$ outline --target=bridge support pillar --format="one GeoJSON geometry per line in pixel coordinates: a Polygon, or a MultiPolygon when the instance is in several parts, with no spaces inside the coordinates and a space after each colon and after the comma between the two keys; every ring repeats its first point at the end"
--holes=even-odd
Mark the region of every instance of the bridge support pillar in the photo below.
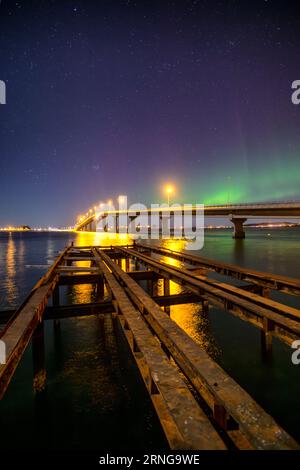
{"type": "Polygon", "coordinates": [[[246,218],[230,216],[230,221],[233,223],[234,227],[233,238],[236,239],[243,239],[245,238],[245,234],[243,225],[244,223],[247,219],[246,218]]]}

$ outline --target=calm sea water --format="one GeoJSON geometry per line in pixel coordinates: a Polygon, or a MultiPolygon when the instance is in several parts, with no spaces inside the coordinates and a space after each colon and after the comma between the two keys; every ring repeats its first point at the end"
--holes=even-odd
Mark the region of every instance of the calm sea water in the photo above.
{"type": "MultiPolygon", "coordinates": [[[[0,403],[0,448],[101,449],[165,449],[167,445],[149,398],[122,336],[113,334],[110,320],[106,319],[104,336],[97,317],[62,320],[60,329],[54,330],[52,321],[46,321],[46,349],[47,393],[35,398],[32,387],[31,345],[27,350],[21,362],[5,396],[0,403]]],[[[256,328],[217,308],[211,308],[208,319],[202,318],[197,304],[171,307],[171,317],[184,329],[293,436],[300,440],[299,420],[300,416],[300,366],[291,365],[291,348],[274,339],[273,360],[262,359],[260,348],[260,333],[256,328]]],[[[59,251],[72,241],[79,245],[125,243],[130,241],[124,234],[119,236],[85,233],[0,233],[0,310],[15,308],[52,263],[59,251]]],[[[300,274],[299,228],[283,229],[247,229],[246,240],[232,240],[230,230],[208,230],[205,235],[205,244],[199,255],[247,267],[295,277],[300,274]]],[[[87,285],[62,290],[63,303],[84,301],[93,298],[93,289],[87,285]]],[[[275,293],[272,297],[300,308],[300,298],[275,293]]],[[[164,245],[176,250],[184,250],[184,242],[175,240],[163,240],[164,245]]],[[[180,292],[180,288],[171,282],[171,293],[180,292]]]]}

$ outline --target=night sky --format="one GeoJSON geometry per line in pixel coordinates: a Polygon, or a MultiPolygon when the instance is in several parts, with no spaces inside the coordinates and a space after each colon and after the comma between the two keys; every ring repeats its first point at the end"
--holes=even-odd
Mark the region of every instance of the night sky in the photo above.
{"type": "Polygon", "coordinates": [[[140,1],[70,0],[2,1],[0,7],[0,79],[7,83],[7,104],[0,107],[0,227],[9,224],[49,225],[64,226],[74,223],[75,217],[97,202],[126,193],[131,202],[151,203],[165,200],[161,188],[164,182],[171,181],[177,186],[176,202],[221,203],[300,200],[300,107],[291,103],[291,83],[300,77],[300,15],[295,2],[283,1],[140,1]]]}

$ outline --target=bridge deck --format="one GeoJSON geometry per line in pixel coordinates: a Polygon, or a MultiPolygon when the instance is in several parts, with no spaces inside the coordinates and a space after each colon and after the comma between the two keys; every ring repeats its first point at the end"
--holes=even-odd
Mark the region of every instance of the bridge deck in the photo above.
{"type": "Polygon", "coordinates": [[[189,208],[184,206],[147,208],[136,211],[129,208],[125,210],[121,209],[111,210],[100,210],[88,215],[82,220],[76,224],[76,230],[83,230],[97,220],[101,220],[106,218],[109,215],[113,217],[119,217],[121,214],[129,217],[133,217],[139,214],[150,216],[153,214],[162,214],[168,212],[177,213],[185,211],[187,213],[192,211],[197,212],[209,217],[227,217],[225,216],[252,218],[290,218],[300,218],[300,202],[287,202],[285,203],[267,203],[245,204],[207,205],[203,206],[199,205],[190,205],[189,208]]]}
{"type": "Polygon", "coordinates": [[[58,258],[47,274],[39,281],[27,298],[16,312],[3,312],[2,321],[7,322],[0,335],[7,347],[7,363],[0,366],[0,398],[4,394],[30,340],[33,340],[34,387],[37,394],[46,387],[46,376],[44,359],[43,321],[53,319],[56,323],[61,318],[89,315],[112,315],[113,321],[123,332],[138,370],[142,377],[170,446],[173,449],[295,449],[299,447],[297,443],[197,344],[168,316],[168,306],[182,303],[201,302],[205,313],[208,301],[220,305],[263,329],[266,335],[275,335],[288,342],[300,332],[300,311],[280,304],[251,291],[251,285],[244,289],[207,279],[203,274],[196,276],[194,272],[168,265],[148,255],[160,249],[151,249],[134,245],[114,247],[68,247],[58,258]],[[59,285],[75,285],[80,284],[94,284],[97,288],[97,302],[69,305],[59,305],[59,285]],[[159,279],[164,279],[164,295],[158,296],[147,292],[141,287],[140,280],[152,285],[159,279]],[[170,295],[169,279],[185,286],[185,291],[180,294],[170,295]],[[129,263],[130,257],[138,262],[134,271],[129,263]],[[148,270],[138,270],[139,264],[144,264],[148,270]],[[85,268],[74,263],[85,260],[85,268]],[[52,294],[52,306],[46,303],[52,294]]]}

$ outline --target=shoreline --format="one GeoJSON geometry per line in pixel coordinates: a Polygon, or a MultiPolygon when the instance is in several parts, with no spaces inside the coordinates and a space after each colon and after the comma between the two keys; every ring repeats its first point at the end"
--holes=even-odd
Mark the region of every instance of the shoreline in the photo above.
{"type": "MultiPolygon", "coordinates": [[[[9,229],[0,229],[0,233],[10,233],[14,232],[21,233],[79,233],[74,229],[50,229],[52,230],[44,229],[31,229],[25,230],[14,228],[9,229]]],[[[291,224],[286,223],[272,224],[264,223],[266,224],[244,224],[244,228],[259,229],[274,229],[295,228],[300,227],[300,224],[296,223],[289,223],[291,224]]],[[[225,226],[205,226],[203,230],[228,230],[232,229],[232,226],[225,226]]],[[[89,232],[92,233],[98,233],[96,232],[89,232]]],[[[97,232],[100,233],[105,233],[103,232],[97,232]]],[[[85,232],[78,232],[83,233],[85,232]]]]}

